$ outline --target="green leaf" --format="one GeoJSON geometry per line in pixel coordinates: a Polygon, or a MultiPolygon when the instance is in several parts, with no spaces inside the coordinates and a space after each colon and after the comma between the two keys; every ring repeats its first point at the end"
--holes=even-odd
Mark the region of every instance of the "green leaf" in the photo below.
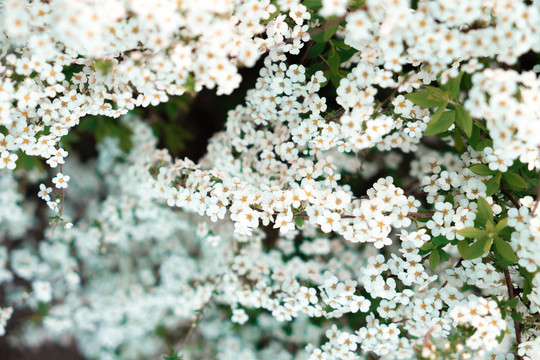
{"type": "Polygon", "coordinates": [[[440,248],[437,249],[437,250],[439,253],[440,257],[442,261],[448,261],[449,259],[449,254],[448,256],[447,252],[440,248]]]}
{"type": "Polygon", "coordinates": [[[489,180],[486,184],[486,194],[487,196],[491,196],[493,195],[499,190],[500,186],[500,181],[502,173],[498,172],[497,172],[494,177],[489,180]]]}
{"type": "Polygon", "coordinates": [[[492,237],[494,235],[494,231],[495,225],[491,220],[489,220],[485,223],[485,227],[488,234],[488,236],[492,237]]]}
{"type": "Polygon", "coordinates": [[[428,96],[431,94],[427,91],[415,91],[417,92],[410,93],[405,95],[405,98],[409,100],[415,104],[423,108],[432,108],[440,106],[445,102],[441,100],[442,101],[428,99],[428,96]]]}
{"type": "Polygon", "coordinates": [[[488,138],[485,138],[479,141],[479,143],[478,148],[479,146],[479,150],[482,150],[487,147],[493,147],[493,142],[492,140],[488,138]]]}
{"type": "Polygon", "coordinates": [[[420,250],[425,250],[423,251],[434,249],[435,247],[432,243],[428,242],[424,243],[420,248],[420,250]]]}
{"type": "Polygon", "coordinates": [[[324,42],[318,42],[320,43],[315,42],[311,47],[307,55],[307,58],[311,59],[316,58],[320,55],[321,55],[324,50],[325,49],[327,44],[324,42]]]}
{"type": "Polygon", "coordinates": [[[443,104],[434,114],[431,119],[424,133],[426,135],[435,135],[441,133],[445,131],[454,123],[455,119],[455,110],[448,111],[444,111],[447,104],[443,104]]]}
{"type": "Polygon", "coordinates": [[[332,84],[337,88],[339,85],[342,78],[346,77],[345,72],[346,71],[340,70],[337,72],[333,72],[333,71],[329,69],[324,72],[324,76],[328,79],[329,79],[332,84]]]}
{"type": "Polygon", "coordinates": [[[488,238],[485,242],[483,246],[483,254],[484,254],[490,251],[491,248],[493,243],[493,238],[489,237],[488,238]]]}
{"type": "Polygon", "coordinates": [[[491,245],[491,241],[486,238],[482,239],[480,239],[471,245],[469,249],[470,249],[469,255],[470,259],[474,259],[480,257],[489,250],[489,248],[491,245]],[[488,250],[486,250],[486,247],[488,247],[488,250]]]}
{"type": "MultiPolygon", "coordinates": [[[[497,342],[500,344],[501,344],[505,337],[506,333],[505,331],[501,331],[501,332],[496,338],[497,342]]],[[[503,314],[504,309],[501,309],[501,314],[503,314]]],[[[506,317],[505,312],[503,318],[504,319],[506,317]]]]}
{"type": "Polygon", "coordinates": [[[473,128],[473,121],[471,117],[464,107],[461,105],[457,105],[456,108],[456,122],[459,128],[462,129],[469,139],[471,137],[473,128]]]}
{"type": "MultiPolygon", "coordinates": [[[[332,41],[332,44],[336,47],[345,51],[352,50],[350,49],[354,49],[350,47],[352,46],[347,45],[343,39],[339,39],[332,41]]],[[[357,52],[357,50],[354,51],[357,52]]]]}
{"type": "Polygon", "coordinates": [[[464,237],[480,239],[480,238],[487,237],[487,232],[483,230],[474,228],[475,227],[468,227],[457,231],[458,234],[464,237]]]}
{"type": "MultiPolygon", "coordinates": [[[[469,143],[474,150],[480,151],[482,149],[479,149],[480,135],[480,128],[477,126],[473,126],[472,134],[469,139],[469,143]]],[[[474,122],[474,124],[478,124],[480,122],[474,122]]]]}
{"type": "Polygon", "coordinates": [[[433,237],[431,241],[433,245],[440,247],[442,247],[448,244],[449,242],[449,240],[445,237],[447,236],[435,236],[437,237],[433,237]]]}
{"type": "Polygon", "coordinates": [[[450,98],[450,93],[446,91],[444,91],[439,88],[431,86],[425,86],[426,90],[428,93],[428,99],[434,100],[438,100],[444,102],[448,102],[449,96],[450,98]]]}
{"type": "Polygon", "coordinates": [[[464,72],[460,72],[456,77],[452,78],[451,77],[445,85],[441,85],[441,88],[445,90],[450,92],[450,96],[452,100],[457,101],[459,101],[460,89],[461,80],[463,76],[464,72]]]}
{"type": "Polygon", "coordinates": [[[302,227],[304,223],[304,219],[301,217],[294,217],[294,221],[297,226],[297,227],[301,228],[302,227]]]}
{"type": "Polygon", "coordinates": [[[493,232],[498,233],[507,226],[508,221],[508,217],[504,217],[506,218],[501,219],[496,225],[493,232]]]}
{"type": "Polygon", "coordinates": [[[457,244],[459,254],[460,254],[462,258],[466,259],[469,255],[470,249],[468,245],[467,240],[459,240],[457,244]]]}
{"type": "Polygon", "coordinates": [[[512,311],[511,314],[511,318],[515,321],[521,323],[523,320],[522,315],[514,311],[512,311]]]}
{"type": "Polygon", "coordinates": [[[437,267],[440,261],[440,255],[438,251],[437,250],[433,250],[430,255],[429,258],[429,263],[431,268],[434,269],[437,267]]]}
{"type": "Polygon", "coordinates": [[[488,241],[487,237],[477,241],[469,247],[467,240],[458,241],[458,250],[462,258],[466,260],[471,260],[480,257],[484,254],[484,248],[488,241]]]}
{"type": "MultiPolygon", "coordinates": [[[[306,69],[306,76],[310,77],[318,71],[322,70],[322,67],[323,63],[319,61],[317,62],[315,62],[306,69]]],[[[322,83],[321,86],[322,87],[323,87],[322,83]]]]}
{"type": "Polygon", "coordinates": [[[465,148],[463,141],[463,139],[461,134],[456,128],[453,133],[454,145],[458,153],[461,154],[464,152],[465,148]]]}
{"type": "Polygon", "coordinates": [[[486,224],[488,220],[493,221],[493,214],[492,209],[488,202],[482,197],[477,198],[478,211],[477,209],[477,215],[476,219],[482,224],[486,224]]]}
{"type": "Polygon", "coordinates": [[[366,0],[349,0],[349,8],[351,11],[356,10],[360,8],[365,7],[366,3],[366,0]]]}
{"type": "Polygon", "coordinates": [[[508,301],[508,306],[513,309],[514,308],[517,306],[519,300],[520,299],[516,297],[508,301]]]}
{"type": "Polygon", "coordinates": [[[469,166],[469,169],[475,173],[482,176],[493,175],[497,172],[492,170],[491,170],[488,165],[482,164],[473,164],[469,166]]]}
{"type": "Polygon", "coordinates": [[[528,296],[532,291],[533,287],[532,280],[534,275],[524,270],[522,270],[522,275],[524,275],[525,281],[524,279],[523,292],[523,298],[525,302],[529,302],[528,296]]]}
{"type": "MultiPolygon", "coordinates": [[[[311,36],[311,39],[315,41],[316,42],[321,42],[325,43],[328,42],[337,31],[339,27],[339,23],[335,24],[326,28],[321,32],[311,36]]],[[[333,19],[331,18],[327,20],[329,21],[333,21],[333,19]]],[[[324,24],[320,26],[325,26],[324,24]]]]}
{"type": "Polygon", "coordinates": [[[27,170],[32,170],[36,167],[40,172],[45,169],[40,157],[32,156],[28,155],[21,150],[20,149],[17,153],[16,167],[18,168],[22,167],[26,169],[27,170]]]}
{"type": "Polygon", "coordinates": [[[98,60],[94,62],[94,68],[101,71],[103,75],[105,75],[111,71],[114,65],[114,64],[112,60],[98,60]]]}
{"type": "Polygon", "coordinates": [[[527,188],[527,185],[525,181],[519,175],[515,173],[507,172],[508,173],[503,173],[502,178],[505,183],[510,187],[513,189],[517,190],[521,190],[527,188]]]}
{"type": "Polygon", "coordinates": [[[330,55],[327,60],[329,65],[330,70],[334,73],[338,73],[340,64],[340,56],[338,52],[337,52],[335,48],[332,48],[331,52],[330,50],[330,55]]]}
{"type": "Polygon", "coordinates": [[[512,248],[509,243],[508,243],[499,237],[497,235],[494,239],[495,251],[504,259],[512,263],[516,263],[518,260],[517,256],[512,248]]]}
{"type": "Polygon", "coordinates": [[[317,11],[318,10],[322,7],[322,0],[305,0],[301,3],[309,9],[317,11]]]}

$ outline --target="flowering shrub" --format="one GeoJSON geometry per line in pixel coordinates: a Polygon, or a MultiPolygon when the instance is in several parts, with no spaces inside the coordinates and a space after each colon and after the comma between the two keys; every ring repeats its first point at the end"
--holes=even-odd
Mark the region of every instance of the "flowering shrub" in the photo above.
{"type": "MultiPolygon", "coordinates": [[[[540,158],[540,1],[502,0],[305,0],[205,0],[193,1],[93,0],[5,1],[0,7],[0,240],[0,333],[12,347],[28,348],[53,342],[63,345],[73,341],[87,359],[449,359],[539,359],[540,350],[540,211],[538,205],[540,158]],[[259,76],[242,103],[229,112],[223,130],[211,136],[205,156],[196,162],[173,157],[140,109],[165,103],[173,115],[184,100],[207,88],[226,96],[241,85],[240,68],[259,66],[259,76]],[[80,129],[90,130],[98,140],[97,155],[85,158],[77,138],[80,129]],[[11,317],[30,308],[33,318],[10,327],[11,317]]],[[[166,146],[175,147],[180,142],[164,119],[166,146]]]]}

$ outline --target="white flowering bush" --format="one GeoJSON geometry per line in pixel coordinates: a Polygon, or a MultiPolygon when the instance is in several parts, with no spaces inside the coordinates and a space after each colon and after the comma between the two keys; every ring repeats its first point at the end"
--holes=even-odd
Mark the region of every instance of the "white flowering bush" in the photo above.
{"type": "Polygon", "coordinates": [[[0,10],[0,348],[25,351],[45,345],[75,345],[86,359],[259,359],[342,360],[373,359],[540,359],[540,77],[540,1],[520,0],[179,0],[4,0],[0,10]],[[260,74],[244,100],[227,113],[222,131],[212,134],[203,159],[175,158],[185,136],[173,117],[205,88],[225,97],[242,85],[241,69],[255,66],[260,74]],[[169,117],[156,119],[155,106],[164,106],[169,117]]]}

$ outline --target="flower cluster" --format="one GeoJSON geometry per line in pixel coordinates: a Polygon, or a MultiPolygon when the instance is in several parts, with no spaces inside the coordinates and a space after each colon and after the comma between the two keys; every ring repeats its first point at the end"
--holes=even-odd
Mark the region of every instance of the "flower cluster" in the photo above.
{"type": "Polygon", "coordinates": [[[488,350],[494,349],[497,345],[496,338],[507,328],[507,324],[502,318],[496,302],[492,300],[488,301],[482,298],[472,298],[467,300],[465,305],[456,305],[449,314],[453,321],[460,325],[469,324],[476,329],[475,333],[467,340],[467,345],[472,349],[477,349],[484,347],[488,350]]]}
{"type": "Polygon", "coordinates": [[[167,1],[116,0],[98,1],[40,1],[6,0],[0,7],[0,39],[7,44],[0,51],[0,336],[13,312],[25,306],[35,311],[35,320],[7,335],[12,346],[26,347],[73,338],[84,356],[103,360],[153,358],[173,346],[171,358],[243,359],[360,360],[376,355],[382,359],[450,358],[534,359],[540,346],[540,222],[539,197],[540,143],[536,136],[540,115],[540,80],[523,58],[540,57],[540,2],[503,0],[446,1],[370,0],[363,1],[233,0],[167,1]],[[255,65],[261,56],[259,76],[242,103],[229,111],[223,130],[213,135],[202,160],[176,159],[164,148],[148,123],[128,111],[169,101],[173,96],[215,88],[218,94],[228,94],[240,85],[239,67],[255,65]],[[113,135],[99,140],[97,157],[80,160],[65,138],[87,114],[117,118],[132,145],[126,150],[113,135]],[[44,157],[47,171],[28,170],[35,157],[44,157]],[[50,208],[42,210],[30,193],[37,194],[50,208]],[[51,228],[42,229],[50,213],[51,228]]]}

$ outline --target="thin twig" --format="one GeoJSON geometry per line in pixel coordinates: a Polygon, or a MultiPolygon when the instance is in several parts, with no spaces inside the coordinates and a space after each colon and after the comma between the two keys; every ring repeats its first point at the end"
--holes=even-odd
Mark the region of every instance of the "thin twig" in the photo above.
{"type": "MultiPolygon", "coordinates": [[[[462,263],[463,259],[464,258],[460,258],[458,262],[455,264],[453,268],[455,269],[456,268],[462,263]]],[[[441,289],[445,287],[447,285],[448,281],[447,279],[443,284],[442,283],[441,289]]]]}
{"type": "Polygon", "coordinates": [[[304,64],[306,60],[310,50],[314,43],[314,41],[312,40],[310,40],[307,45],[304,51],[304,53],[300,61],[300,64],[304,64]]]}
{"type": "MultiPolygon", "coordinates": [[[[61,203],[60,209],[58,214],[56,220],[55,224],[52,230],[52,235],[54,235],[54,232],[58,225],[61,220],[61,218],[63,213],[65,194],[65,188],[62,188],[61,203]]],[[[61,163],[59,167],[60,169],[60,173],[64,174],[63,173],[63,167],[61,163]]]]}
{"type": "Polygon", "coordinates": [[[218,286],[220,285],[225,273],[224,273],[219,276],[212,290],[211,294],[209,298],[203,305],[199,310],[199,311],[195,319],[191,325],[187,333],[179,347],[177,353],[180,353],[186,345],[189,338],[192,333],[197,326],[199,324],[205,309],[208,307],[212,300],[214,292],[216,291],[218,286]]]}

